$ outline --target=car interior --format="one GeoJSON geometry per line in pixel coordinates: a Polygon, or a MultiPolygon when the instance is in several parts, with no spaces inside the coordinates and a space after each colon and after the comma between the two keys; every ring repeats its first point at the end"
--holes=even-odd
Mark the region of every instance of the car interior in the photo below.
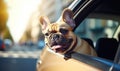
{"type": "MultiPolygon", "coordinates": [[[[107,20],[111,19],[112,20],[118,21],[118,24],[115,29],[114,32],[111,37],[106,37],[106,34],[103,38],[103,36],[98,38],[96,41],[96,45],[94,47],[99,57],[107,59],[114,61],[115,56],[118,48],[119,42],[118,37],[119,36],[114,37],[116,31],[117,33],[117,29],[119,33],[120,32],[119,25],[120,27],[119,17],[120,13],[120,9],[117,8],[117,6],[119,2],[118,0],[116,1],[110,0],[108,4],[108,1],[107,0],[103,2],[93,11],[92,12],[88,17],[89,18],[106,19],[105,20],[109,19],[107,20]]],[[[87,39],[90,39],[88,40],[87,41],[89,42],[87,43],[92,42],[90,43],[92,47],[94,44],[94,42],[92,40],[93,39],[91,39],[87,37],[87,39]],[[89,40],[90,40],[91,40],[90,42],[89,40]]],[[[118,35],[118,33],[116,34],[118,35]]]]}

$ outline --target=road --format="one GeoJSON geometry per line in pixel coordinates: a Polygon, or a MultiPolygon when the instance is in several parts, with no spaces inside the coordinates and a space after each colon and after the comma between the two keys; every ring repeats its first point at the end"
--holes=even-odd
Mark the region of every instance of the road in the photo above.
{"type": "Polygon", "coordinates": [[[11,47],[6,49],[6,51],[0,51],[0,71],[36,71],[36,64],[39,58],[41,50],[34,46],[25,46],[15,45],[11,47]]]}

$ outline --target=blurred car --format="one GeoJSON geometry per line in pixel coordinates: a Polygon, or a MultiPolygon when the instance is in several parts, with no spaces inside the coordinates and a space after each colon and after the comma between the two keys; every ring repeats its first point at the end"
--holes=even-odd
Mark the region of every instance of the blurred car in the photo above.
{"type": "Polygon", "coordinates": [[[33,41],[29,40],[21,44],[22,45],[26,46],[31,47],[35,46],[35,43],[33,41]]]}
{"type": "Polygon", "coordinates": [[[76,25],[76,29],[74,29],[74,32],[85,40],[91,45],[93,45],[98,55],[98,57],[91,56],[77,53],[73,53],[71,56],[71,59],[67,60],[64,60],[64,58],[60,56],[53,53],[46,48],[44,48],[41,54],[39,63],[38,64],[37,71],[120,71],[120,44],[118,38],[118,34],[120,31],[120,10],[119,5],[120,7],[120,1],[118,0],[75,0],[68,8],[72,10],[74,14],[74,18],[77,26],[76,25]],[[83,27],[80,27],[81,26],[83,27]]]}
{"type": "Polygon", "coordinates": [[[39,40],[37,43],[38,50],[39,49],[43,49],[45,45],[45,44],[44,40],[39,40]]]}
{"type": "Polygon", "coordinates": [[[6,47],[7,48],[11,47],[13,44],[11,40],[9,39],[4,39],[4,43],[6,47]]]}
{"type": "Polygon", "coordinates": [[[5,45],[3,40],[1,38],[0,41],[0,51],[4,51],[5,49],[5,45]]]}

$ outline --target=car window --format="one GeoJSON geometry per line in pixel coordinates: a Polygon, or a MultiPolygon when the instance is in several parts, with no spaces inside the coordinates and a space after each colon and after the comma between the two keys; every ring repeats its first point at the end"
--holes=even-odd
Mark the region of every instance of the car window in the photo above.
{"type": "Polygon", "coordinates": [[[103,37],[105,37],[112,38],[114,33],[117,28],[119,24],[119,22],[115,20],[110,20],[112,19],[108,20],[110,19],[102,19],[98,18],[100,19],[96,18],[88,18],[86,19],[76,28],[75,33],[76,34],[81,37],[84,37],[92,39],[95,43],[96,42],[98,38],[103,37]]]}

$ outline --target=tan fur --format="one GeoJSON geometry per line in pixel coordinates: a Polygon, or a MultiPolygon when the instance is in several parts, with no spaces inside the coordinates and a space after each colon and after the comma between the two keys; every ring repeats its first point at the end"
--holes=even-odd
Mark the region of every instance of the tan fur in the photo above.
{"type": "Polygon", "coordinates": [[[80,53],[86,54],[94,56],[98,56],[97,55],[94,49],[92,48],[94,47],[92,47],[84,40],[78,37],[77,36],[78,42],[78,43],[74,50],[73,51],[80,53]],[[79,42],[80,42],[80,43],[79,44],[79,42]]]}

